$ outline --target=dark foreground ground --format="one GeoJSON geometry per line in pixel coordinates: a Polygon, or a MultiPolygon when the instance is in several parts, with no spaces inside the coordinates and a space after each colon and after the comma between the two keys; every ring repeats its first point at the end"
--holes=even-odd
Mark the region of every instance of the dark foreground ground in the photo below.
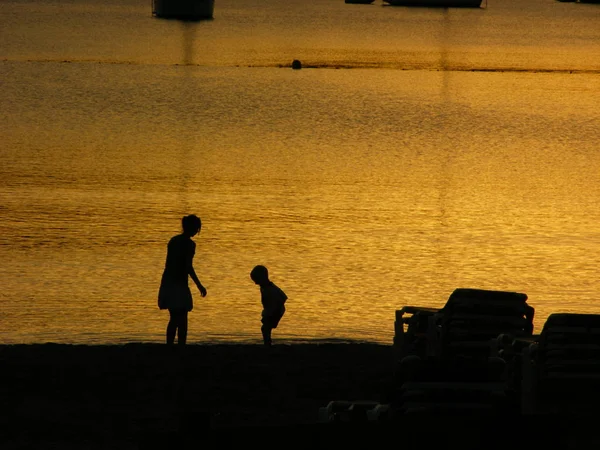
{"type": "Polygon", "coordinates": [[[359,343],[321,344],[275,345],[270,351],[258,345],[190,345],[183,349],[151,344],[130,344],[122,346],[82,346],[49,344],[0,346],[0,368],[3,381],[0,385],[1,417],[0,449],[154,449],[251,447],[290,448],[359,448],[388,445],[402,449],[455,447],[464,449],[521,448],[567,449],[589,448],[591,436],[584,421],[554,417],[499,417],[494,419],[473,417],[409,417],[385,423],[318,423],[318,411],[332,400],[371,400],[386,404],[392,384],[392,346],[359,343]]]}

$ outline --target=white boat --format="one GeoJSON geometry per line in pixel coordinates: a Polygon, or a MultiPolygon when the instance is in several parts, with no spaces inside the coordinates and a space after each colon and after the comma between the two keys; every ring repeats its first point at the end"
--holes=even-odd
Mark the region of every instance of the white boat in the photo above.
{"type": "Polygon", "coordinates": [[[214,0],[152,0],[152,14],[157,17],[178,19],[185,20],[191,20],[212,19],[214,12],[214,0]]]}
{"type": "Polygon", "coordinates": [[[384,0],[384,3],[394,6],[430,7],[449,7],[456,8],[460,7],[469,8],[480,8],[483,0],[384,0]]]}

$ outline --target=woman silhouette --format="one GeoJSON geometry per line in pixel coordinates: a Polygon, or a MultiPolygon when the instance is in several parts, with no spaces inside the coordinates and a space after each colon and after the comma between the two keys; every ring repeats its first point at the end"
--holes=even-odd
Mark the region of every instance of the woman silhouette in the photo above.
{"type": "Polygon", "coordinates": [[[168,243],[166,261],[161,281],[158,298],[158,305],[160,309],[169,309],[170,317],[166,333],[166,341],[168,345],[173,345],[177,333],[178,345],[186,345],[188,322],[188,312],[193,309],[193,299],[188,283],[188,276],[192,279],[198,288],[202,297],[206,297],[207,291],[198,278],[193,266],[193,259],[195,254],[196,244],[191,238],[200,232],[201,226],[201,219],[195,215],[189,215],[182,218],[182,233],[172,237],[168,243]]]}

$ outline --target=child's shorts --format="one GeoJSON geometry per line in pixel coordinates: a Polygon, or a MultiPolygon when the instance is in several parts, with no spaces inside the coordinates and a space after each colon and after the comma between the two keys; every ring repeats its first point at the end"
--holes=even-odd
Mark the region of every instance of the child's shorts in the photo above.
{"type": "Polygon", "coordinates": [[[284,313],[283,312],[280,314],[267,316],[263,316],[261,320],[262,324],[266,327],[274,329],[277,328],[278,324],[280,321],[284,313]]]}

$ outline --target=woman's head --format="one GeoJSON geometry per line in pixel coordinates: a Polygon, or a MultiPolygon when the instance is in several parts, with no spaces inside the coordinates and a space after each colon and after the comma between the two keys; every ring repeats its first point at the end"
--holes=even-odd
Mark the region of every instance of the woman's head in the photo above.
{"type": "Polygon", "coordinates": [[[201,221],[199,217],[193,214],[182,217],[182,226],[184,233],[190,236],[194,236],[200,231],[201,227],[201,221]]]}

